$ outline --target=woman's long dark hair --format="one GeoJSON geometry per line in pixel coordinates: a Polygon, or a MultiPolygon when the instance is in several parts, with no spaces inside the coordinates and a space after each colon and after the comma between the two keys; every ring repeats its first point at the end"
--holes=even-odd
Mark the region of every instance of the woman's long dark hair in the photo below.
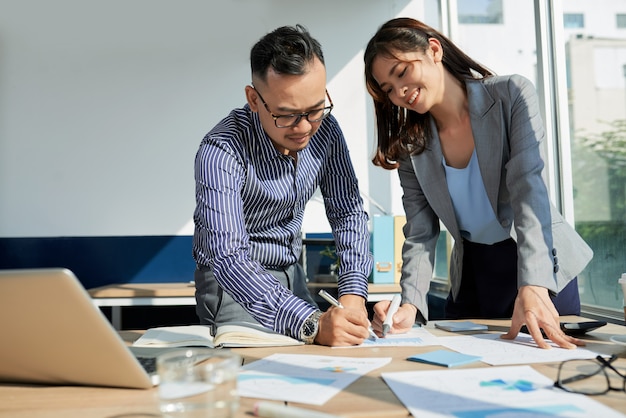
{"type": "Polygon", "coordinates": [[[398,158],[407,154],[419,154],[427,147],[430,134],[430,128],[428,115],[411,111],[392,104],[388,96],[380,87],[372,75],[372,65],[375,58],[379,56],[395,58],[397,53],[416,52],[424,52],[428,49],[430,37],[436,39],[441,43],[443,51],[443,64],[446,70],[465,86],[465,80],[481,76],[486,77],[493,75],[491,71],[468,56],[441,33],[419,21],[411,18],[395,18],[383,24],[368,43],[364,55],[366,86],[374,101],[377,124],[377,150],[371,162],[388,170],[398,168],[398,158]]]}

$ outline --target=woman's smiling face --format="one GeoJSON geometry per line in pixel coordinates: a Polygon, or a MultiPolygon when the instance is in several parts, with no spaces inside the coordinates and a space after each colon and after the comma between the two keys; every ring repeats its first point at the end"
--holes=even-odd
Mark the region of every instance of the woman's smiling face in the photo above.
{"type": "Polygon", "coordinates": [[[422,114],[427,112],[442,98],[443,68],[440,55],[441,47],[435,40],[434,48],[431,41],[431,47],[424,52],[395,52],[393,57],[380,55],[372,61],[372,75],[382,90],[393,104],[422,114]]]}

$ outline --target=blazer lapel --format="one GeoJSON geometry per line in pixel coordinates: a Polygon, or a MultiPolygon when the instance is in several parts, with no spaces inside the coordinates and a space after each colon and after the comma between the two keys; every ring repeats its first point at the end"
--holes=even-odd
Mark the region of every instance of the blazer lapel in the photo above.
{"type": "Polygon", "coordinates": [[[445,170],[443,166],[443,156],[439,140],[437,129],[434,120],[430,117],[431,128],[433,135],[427,149],[422,154],[411,156],[414,169],[425,196],[434,211],[448,230],[457,241],[461,239],[460,233],[451,199],[450,198],[446,178],[445,170]]]}
{"type": "Polygon", "coordinates": [[[507,139],[503,124],[501,102],[493,99],[480,81],[467,81],[467,87],[470,116],[476,151],[482,178],[488,198],[497,217],[498,211],[498,205],[497,198],[499,193],[500,181],[504,168],[502,162],[502,153],[503,142],[507,139]]]}

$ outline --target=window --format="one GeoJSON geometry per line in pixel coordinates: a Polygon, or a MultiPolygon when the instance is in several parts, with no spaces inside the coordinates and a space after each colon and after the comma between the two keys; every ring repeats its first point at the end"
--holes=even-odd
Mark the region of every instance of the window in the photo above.
{"type": "Polygon", "coordinates": [[[457,4],[458,10],[458,22],[461,24],[502,24],[503,22],[502,0],[458,0],[457,4]]]}
{"type": "Polygon", "coordinates": [[[619,28],[626,28],[626,14],[622,14],[618,13],[617,15],[616,13],[616,27],[619,28]]]}
{"type": "MultiPolygon", "coordinates": [[[[620,39],[605,33],[606,28],[599,26],[587,29],[592,36],[570,38],[565,45],[568,58],[567,64],[570,81],[568,85],[572,174],[574,210],[577,230],[594,250],[594,258],[579,277],[579,286],[582,303],[591,310],[616,311],[616,317],[621,317],[623,297],[617,282],[622,273],[626,272],[626,261],[624,250],[626,246],[626,36],[620,39]]],[[[597,10],[590,6],[589,16],[597,10]]]]}
{"type": "Polygon", "coordinates": [[[563,15],[564,27],[569,29],[574,28],[584,28],[584,15],[581,13],[566,13],[563,15]]]}
{"type": "Polygon", "coordinates": [[[479,3],[484,5],[491,4],[489,8],[498,10],[498,21],[507,23],[499,25],[467,25],[459,24],[453,41],[467,54],[495,72],[502,75],[516,73],[521,74],[537,84],[536,58],[536,43],[533,2],[506,1],[507,8],[503,9],[501,1],[496,2],[464,0],[458,0],[458,8],[459,22],[465,19],[462,17],[470,12],[479,13],[480,7],[467,7],[479,3]]]}

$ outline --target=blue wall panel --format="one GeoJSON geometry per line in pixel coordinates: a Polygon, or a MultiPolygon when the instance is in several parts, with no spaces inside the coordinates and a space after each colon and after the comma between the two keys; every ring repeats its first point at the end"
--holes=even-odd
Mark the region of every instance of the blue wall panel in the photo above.
{"type": "Polygon", "coordinates": [[[86,289],[117,283],[192,282],[195,265],[191,252],[192,236],[128,236],[108,237],[53,237],[19,238],[0,238],[0,269],[42,268],[47,267],[64,267],[73,271],[86,289]]]}

